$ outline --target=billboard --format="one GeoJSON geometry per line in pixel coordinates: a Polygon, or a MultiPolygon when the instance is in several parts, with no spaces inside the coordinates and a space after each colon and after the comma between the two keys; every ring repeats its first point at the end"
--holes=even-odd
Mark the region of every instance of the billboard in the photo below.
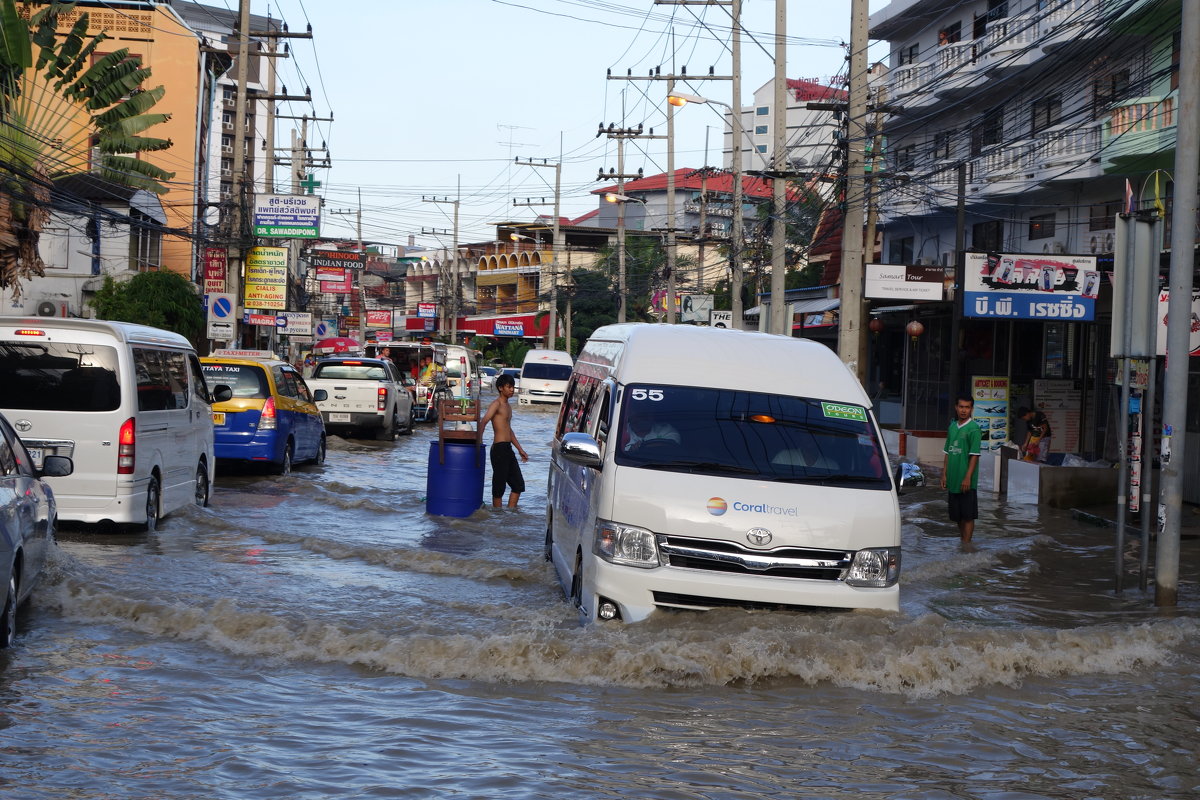
{"type": "Polygon", "coordinates": [[[963,315],[969,317],[1077,321],[1090,321],[1095,319],[1095,300],[1098,293],[1100,277],[1094,256],[1058,256],[982,253],[966,253],[965,260],[963,315]]]}
{"type": "MultiPolygon", "coordinates": [[[[288,269],[288,249],[283,247],[254,247],[248,251],[245,261],[244,305],[249,308],[259,309],[282,310],[286,308],[288,269]]],[[[272,315],[270,324],[274,326],[274,316],[272,315]]]]}
{"type": "Polygon", "coordinates": [[[316,239],[319,235],[320,209],[321,198],[313,195],[256,195],[253,219],[255,236],[278,238],[295,238],[316,239]]]}

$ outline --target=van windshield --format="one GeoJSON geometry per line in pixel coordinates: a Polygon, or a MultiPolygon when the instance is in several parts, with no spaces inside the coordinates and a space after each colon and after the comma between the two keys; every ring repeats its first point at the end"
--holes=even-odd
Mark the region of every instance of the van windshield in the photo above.
{"type": "Polygon", "coordinates": [[[724,389],[643,384],[624,387],[621,403],[621,417],[617,432],[616,463],[638,468],[761,480],[891,490],[886,458],[864,406],[813,399],[724,389]]]}
{"type": "Polygon", "coordinates": [[[569,365],[532,362],[525,365],[522,370],[521,377],[531,379],[566,381],[570,380],[573,368],[569,365]]]}
{"type": "Polygon", "coordinates": [[[117,350],[112,346],[45,342],[31,343],[7,342],[0,345],[0,408],[13,409],[82,412],[102,412],[116,410],[120,404],[117,350]]]}

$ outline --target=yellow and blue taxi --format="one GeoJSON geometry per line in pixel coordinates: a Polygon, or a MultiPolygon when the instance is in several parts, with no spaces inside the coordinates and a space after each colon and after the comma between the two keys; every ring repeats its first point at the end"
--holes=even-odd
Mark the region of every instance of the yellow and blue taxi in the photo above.
{"type": "Polygon", "coordinates": [[[326,434],[321,413],[316,403],[324,398],[324,389],[314,395],[298,370],[268,350],[215,350],[212,355],[200,359],[208,386],[227,385],[232,389],[232,398],[212,405],[214,429],[214,455],[219,460],[236,460],[270,465],[278,474],[289,474],[294,463],[323,463],[326,452],[326,434]]]}

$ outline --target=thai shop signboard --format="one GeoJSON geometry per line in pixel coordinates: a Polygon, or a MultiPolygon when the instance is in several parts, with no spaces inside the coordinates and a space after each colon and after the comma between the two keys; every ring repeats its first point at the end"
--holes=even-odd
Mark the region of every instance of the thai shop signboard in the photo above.
{"type": "Polygon", "coordinates": [[[224,293],[226,288],[228,250],[223,247],[205,247],[204,252],[204,290],[205,294],[218,293],[224,293]]]}
{"type": "Polygon", "coordinates": [[[313,195],[256,195],[254,215],[254,236],[281,238],[315,239],[319,237],[320,219],[320,198],[313,195]]]}
{"type": "Polygon", "coordinates": [[[392,329],[392,310],[368,310],[366,313],[366,328],[379,328],[392,329]]]}
{"type": "MultiPolygon", "coordinates": [[[[1191,313],[1189,323],[1189,349],[1191,357],[1200,355],[1200,290],[1193,289],[1192,296],[1191,313]]],[[[1167,319],[1169,299],[1169,291],[1160,291],[1158,294],[1157,355],[1166,355],[1167,327],[1167,319]]]]}
{"type": "Polygon", "coordinates": [[[1052,256],[968,253],[965,257],[963,315],[969,317],[1074,321],[1092,321],[1095,316],[1095,301],[1099,286],[1100,277],[1094,256],[1052,256]]]}
{"type": "Polygon", "coordinates": [[[366,263],[366,254],[361,252],[337,250],[311,250],[308,255],[310,264],[319,271],[323,269],[362,269],[366,263]]]}
{"type": "MultiPolygon", "coordinates": [[[[286,308],[288,269],[288,249],[283,247],[254,247],[249,250],[245,262],[244,307],[258,309],[282,310],[286,308]]],[[[274,315],[270,323],[274,326],[274,315]]]]}

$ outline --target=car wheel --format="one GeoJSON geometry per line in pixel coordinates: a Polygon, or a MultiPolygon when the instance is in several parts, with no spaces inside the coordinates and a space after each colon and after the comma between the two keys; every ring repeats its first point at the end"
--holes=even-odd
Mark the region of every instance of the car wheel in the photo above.
{"type": "Polygon", "coordinates": [[[407,420],[407,425],[402,430],[402,435],[410,436],[414,433],[415,427],[415,410],[411,405],[410,407],[407,420]]]}
{"type": "Polygon", "coordinates": [[[16,634],[17,602],[17,596],[15,578],[10,578],[8,586],[4,605],[3,616],[0,620],[0,648],[7,648],[12,646],[16,634]]]}
{"type": "Polygon", "coordinates": [[[202,507],[208,507],[210,500],[210,486],[207,468],[205,463],[201,462],[198,467],[195,480],[195,505],[202,507]]]}
{"type": "Polygon", "coordinates": [[[282,461],[274,467],[276,474],[284,476],[290,475],[292,471],[293,463],[294,445],[290,439],[285,447],[282,461]]]}
{"type": "Polygon", "coordinates": [[[320,465],[325,462],[327,453],[327,444],[325,436],[321,436],[316,454],[313,460],[313,464],[320,465]]]}
{"type": "Polygon", "coordinates": [[[582,609],[582,571],[583,567],[581,554],[577,554],[575,565],[572,576],[570,600],[572,604],[578,609],[582,609]]]}
{"type": "Polygon", "coordinates": [[[376,431],[376,439],[379,441],[395,441],[399,434],[399,421],[395,410],[393,410],[389,424],[381,428],[376,431]]]}
{"type": "Polygon", "coordinates": [[[544,550],[544,560],[548,562],[552,561],[552,546],[553,548],[552,525],[548,519],[545,533],[544,550]]]}
{"type": "Polygon", "coordinates": [[[153,532],[157,530],[160,517],[161,495],[161,491],[158,477],[152,475],[146,491],[145,522],[145,530],[148,532],[153,532]]]}

